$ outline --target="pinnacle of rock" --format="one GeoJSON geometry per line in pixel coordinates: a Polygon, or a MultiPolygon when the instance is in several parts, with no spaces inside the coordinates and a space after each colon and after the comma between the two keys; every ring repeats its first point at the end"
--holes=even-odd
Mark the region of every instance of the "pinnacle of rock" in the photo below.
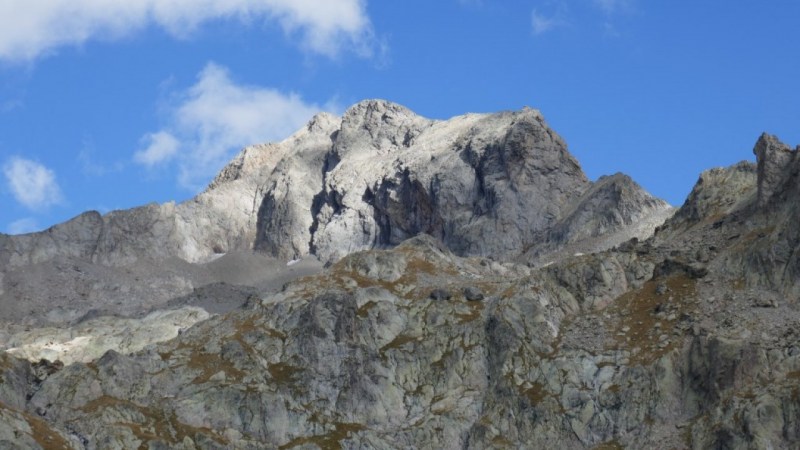
{"type": "Polygon", "coordinates": [[[763,133],[756,143],[753,152],[756,156],[757,161],[758,183],[758,206],[765,206],[787,177],[787,169],[792,165],[796,158],[797,152],[792,150],[775,136],[763,133]]]}

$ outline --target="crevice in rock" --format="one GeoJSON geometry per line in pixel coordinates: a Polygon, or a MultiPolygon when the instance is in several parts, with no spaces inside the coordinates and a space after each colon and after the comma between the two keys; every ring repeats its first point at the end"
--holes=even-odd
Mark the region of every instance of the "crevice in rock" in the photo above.
{"type": "MultiPolygon", "coordinates": [[[[315,240],[316,233],[320,225],[320,213],[322,209],[326,204],[332,206],[335,215],[341,211],[341,205],[336,197],[335,193],[328,191],[327,186],[328,174],[340,163],[340,158],[338,154],[335,150],[335,144],[332,150],[326,154],[322,172],[322,190],[315,195],[312,201],[310,212],[312,219],[312,223],[309,229],[310,236],[309,241],[309,253],[316,255],[317,251],[315,240]]],[[[331,135],[331,139],[334,144],[339,132],[337,131],[331,135]]]]}
{"type": "Polygon", "coordinates": [[[399,182],[385,179],[373,190],[369,188],[363,199],[372,207],[375,221],[379,228],[376,239],[378,246],[392,246],[400,244],[404,240],[421,233],[429,234],[440,240],[444,237],[444,220],[437,211],[434,198],[419,180],[413,178],[410,171],[406,168],[398,174],[399,182]]]}

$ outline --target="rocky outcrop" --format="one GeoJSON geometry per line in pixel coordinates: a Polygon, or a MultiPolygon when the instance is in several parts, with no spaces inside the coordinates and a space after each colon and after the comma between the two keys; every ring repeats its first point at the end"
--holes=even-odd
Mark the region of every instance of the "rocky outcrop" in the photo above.
{"type": "Polygon", "coordinates": [[[651,236],[655,228],[671,217],[674,211],[667,203],[650,195],[629,177],[619,173],[614,175],[601,177],[576,201],[571,204],[569,210],[529,246],[521,260],[532,262],[541,262],[557,260],[578,253],[591,253],[611,248],[634,238],[644,240],[651,236]]]}
{"type": "Polygon", "coordinates": [[[674,253],[688,247],[698,248],[701,240],[705,244],[694,257],[709,262],[709,271],[725,275],[739,286],[757,291],[759,296],[796,298],[800,293],[800,261],[795,250],[800,242],[800,227],[796,218],[800,212],[794,199],[800,192],[799,184],[800,164],[796,158],[797,150],[793,151],[774,136],[763,134],[756,143],[753,151],[757,158],[756,163],[743,162],[728,168],[711,170],[702,174],[685,204],[658,232],[656,241],[660,247],[670,247],[674,253]],[[730,242],[736,242],[736,247],[729,247],[730,242]]]}
{"type": "MultiPolygon", "coordinates": [[[[796,382],[800,367],[800,335],[796,333],[797,308],[784,302],[768,307],[750,302],[752,293],[729,282],[727,274],[691,269],[702,261],[675,262],[680,255],[653,246],[655,242],[631,243],[612,251],[562,259],[542,269],[484,259],[457,257],[432,236],[420,235],[390,250],[372,250],[348,255],[317,276],[291,283],[281,292],[250,303],[250,308],[201,322],[174,339],[128,356],[111,351],[90,364],[74,363],[25,388],[25,412],[55,430],[67,430],[87,448],[421,448],[543,448],[794,448],[800,443],[795,420],[800,409],[796,382]],[[484,298],[467,297],[478,289],[484,298]]],[[[742,237],[726,241],[707,265],[741,249],[742,237]]],[[[695,254],[702,242],[682,241],[685,254],[695,254]]],[[[708,228],[711,242],[724,227],[708,228]]]]}
{"type": "Polygon", "coordinates": [[[796,158],[797,152],[792,150],[775,136],[764,133],[757,142],[754,148],[753,152],[756,156],[758,164],[758,206],[765,206],[776,192],[785,183],[789,170],[794,164],[796,158]]]}
{"type": "Polygon", "coordinates": [[[165,311],[157,311],[140,318],[132,318],[101,316],[82,320],[65,328],[40,328],[16,334],[6,344],[8,354],[34,361],[44,360],[57,361],[67,364],[79,361],[88,363],[99,358],[109,350],[130,353],[141,350],[151,344],[170,340],[186,329],[210,316],[204,309],[196,307],[183,307],[165,311]]]}
{"type": "MultiPolygon", "coordinates": [[[[314,215],[310,250],[324,260],[335,260],[351,252],[376,247],[393,246],[420,232],[434,235],[457,254],[507,258],[521,255],[521,249],[549,246],[556,249],[572,241],[562,235],[559,240],[547,240],[547,231],[564,219],[567,213],[579,211],[581,198],[592,186],[560,138],[548,128],[539,112],[529,109],[514,113],[461,116],[442,123],[424,120],[406,109],[386,102],[368,101],[355,106],[344,114],[341,128],[335,137],[324,186],[311,208],[314,215]]],[[[639,203],[618,204],[619,197],[610,196],[605,204],[618,219],[600,228],[584,222],[573,222],[571,237],[583,234],[606,235],[646,223],[641,234],[648,236],[658,221],[668,216],[669,206],[646,195],[634,182],[630,190],[638,192],[628,199],[648,196],[639,203]]]]}
{"type": "MultiPolygon", "coordinates": [[[[251,146],[245,149],[221,171],[204,192],[184,203],[153,204],[128,210],[113,211],[103,216],[96,212],[89,212],[42,232],[19,236],[0,235],[0,266],[6,269],[45,262],[60,258],[74,258],[106,266],[126,266],[141,260],[160,261],[170,258],[179,258],[191,263],[202,263],[228,252],[251,250],[256,240],[259,210],[275,198],[288,197],[293,206],[276,211],[276,222],[280,216],[280,236],[293,235],[285,242],[281,241],[280,250],[271,253],[290,254],[293,245],[302,245],[296,241],[301,238],[303,247],[307,249],[308,235],[303,236],[303,230],[307,230],[312,222],[307,209],[301,213],[297,208],[304,208],[321,186],[322,161],[331,144],[330,136],[338,122],[333,116],[322,114],[313,119],[306,127],[281,143],[251,146]],[[292,178],[291,192],[287,192],[286,177],[292,178]]],[[[274,231],[268,227],[264,231],[274,231]]]]}
{"type": "Polygon", "coordinates": [[[668,222],[670,226],[677,227],[683,229],[687,226],[692,226],[704,221],[716,221],[736,211],[741,210],[754,202],[754,198],[757,194],[757,165],[750,162],[743,161],[730,167],[711,169],[702,173],[684,204],[668,222]]]}

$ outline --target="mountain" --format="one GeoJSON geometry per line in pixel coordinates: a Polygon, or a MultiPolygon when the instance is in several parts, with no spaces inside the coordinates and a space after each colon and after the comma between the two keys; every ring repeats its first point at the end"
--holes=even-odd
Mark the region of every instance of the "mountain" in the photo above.
{"type": "Polygon", "coordinates": [[[6,268],[43,262],[59,257],[70,257],[110,266],[128,265],[142,258],[157,260],[175,257],[194,264],[231,251],[255,249],[287,260],[312,254],[328,263],[354,251],[393,246],[421,232],[436,236],[458,255],[475,255],[505,258],[519,256],[521,249],[541,244],[549,230],[558,226],[571,229],[554,237],[560,244],[573,243],[575,236],[608,234],[670,211],[669,205],[650,196],[631,180],[622,176],[615,177],[618,193],[598,192],[609,180],[590,183],[560,137],[547,127],[541,114],[534,109],[494,114],[470,114],[445,121],[428,120],[397,104],[372,99],[352,106],[340,119],[324,113],[313,118],[306,127],[283,142],[246,148],[220,172],[204,193],[182,204],[151,205],[102,215],[92,211],[42,233],[0,237],[1,261],[6,268]],[[603,202],[611,222],[595,231],[573,217],[590,214],[593,201],[589,195],[607,195],[603,202]]]}
{"type": "MultiPolygon", "coordinates": [[[[327,264],[355,251],[394,246],[422,232],[440,239],[454,254],[534,262],[558,252],[588,252],[611,247],[631,237],[645,237],[673,211],[665,202],[652,197],[627,177],[618,175],[589,182],[561,138],[548,128],[539,112],[532,109],[494,114],[470,114],[445,121],[428,120],[397,104],[371,99],[352,106],[339,118],[322,113],[284,142],[247,147],[219,173],[204,192],[184,203],[155,204],[107,214],[88,212],[43,232],[19,236],[0,236],[0,305],[7,313],[0,329],[56,326],[81,320],[87,316],[135,316],[153,312],[182,296],[187,306],[196,306],[197,289],[217,283],[252,286],[269,291],[294,276],[318,271],[317,259],[327,264]],[[279,271],[280,261],[304,259],[303,264],[279,271]]],[[[196,312],[186,311],[182,325],[189,325],[196,312]]],[[[20,339],[7,338],[7,346],[19,346],[20,339]]]]}
{"type": "Polygon", "coordinates": [[[10,312],[4,331],[13,350],[0,356],[0,441],[13,448],[784,448],[800,446],[798,267],[798,153],[766,133],[755,144],[756,162],[703,172],[685,203],[676,211],[620,173],[589,182],[563,142],[534,110],[427,120],[394,103],[367,100],[348,109],[341,118],[322,114],[282,143],[249,147],[236,157],[199,197],[179,205],[155,205],[101,216],[91,212],[39,234],[0,237],[2,307],[10,312]]]}

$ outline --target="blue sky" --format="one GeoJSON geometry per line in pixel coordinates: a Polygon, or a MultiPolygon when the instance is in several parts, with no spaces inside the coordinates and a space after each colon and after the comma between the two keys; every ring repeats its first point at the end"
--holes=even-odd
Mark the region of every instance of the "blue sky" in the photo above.
{"type": "Polygon", "coordinates": [[[441,119],[465,113],[538,107],[555,130],[563,136],[591,179],[620,171],[630,175],[651,192],[679,206],[702,170],[752,158],[752,145],[763,130],[777,135],[792,147],[800,143],[800,3],[794,0],[750,1],[543,0],[539,1],[461,0],[420,1],[335,0],[142,0],[137,2],[80,0],[3,0],[0,9],[0,232],[17,233],[42,229],[92,208],[103,212],[147,203],[190,199],[245,144],[283,139],[321,109],[337,113],[365,97],[396,101],[427,117],[441,119]]]}

